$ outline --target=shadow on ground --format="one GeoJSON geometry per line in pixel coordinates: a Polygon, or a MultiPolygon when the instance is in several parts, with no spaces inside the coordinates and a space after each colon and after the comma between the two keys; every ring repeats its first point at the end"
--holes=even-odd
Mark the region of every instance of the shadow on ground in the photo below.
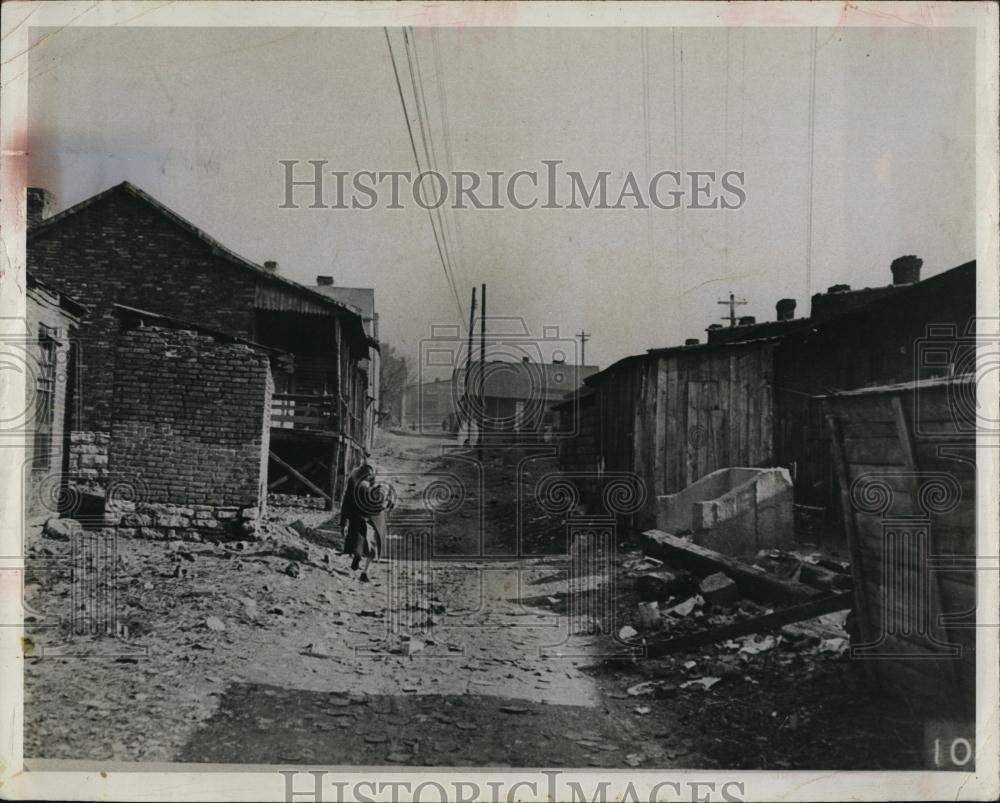
{"type": "Polygon", "coordinates": [[[268,685],[238,684],[228,687],[214,716],[193,736],[178,760],[205,763],[314,763],[357,766],[395,764],[434,766],[623,766],[628,740],[614,739],[614,720],[591,707],[527,704],[522,700],[472,694],[461,696],[422,695],[385,696],[290,690],[268,685]]]}

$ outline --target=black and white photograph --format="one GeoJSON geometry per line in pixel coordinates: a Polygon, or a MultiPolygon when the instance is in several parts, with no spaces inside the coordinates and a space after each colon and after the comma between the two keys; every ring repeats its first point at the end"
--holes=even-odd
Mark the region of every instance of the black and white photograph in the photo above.
{"type": "Polygon", "coordinates": [[[998,795],[998,366],[998,16],[996,3],[695,3],[19,2],[3,3],[0,217],[0,605],[3,611],[0,794],[9,799],[368,801],[672,801],[996,799],[998,795]]]}

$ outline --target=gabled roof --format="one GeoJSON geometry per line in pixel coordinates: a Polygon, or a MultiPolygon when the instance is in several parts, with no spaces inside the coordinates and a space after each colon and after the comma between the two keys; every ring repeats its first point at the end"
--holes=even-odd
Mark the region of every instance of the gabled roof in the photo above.
{"type": "Polygon", "coordinates": [[[26,271],[26,285],[29,290],[33,289],[49,295],[63,310],[74,318],[78,319],[90,312],[89,308],[72,297],[50,287],[40,280],[32,272],[26,271]]]}
{"type": "Polygon", "coordinates": [[[312,289],[329,297],[337,300],[347,305],[357,308],[365,319],[373,319],[375,312],[375,305],[374,298],[375,292],[373,288],[349,287],[334,285],[316,285],[312,289]]]}
{"type": "Polygon", "coordinates": [[[353,306],[268,270],[229,249],[204,231],[138,187],[127,181],[123,181],[52,216],[41,221],[30,228],[26,234],[29,240],[42,236],[56,228],[62,222],[100,201],[116,193],[125,193],[141,201],[181,228],[192,234],[209,247],[214,253],[237,267],[253,272],[257,278],[281,287],[293,293],[304,295],[313,301],[335,310],[361,318],[361,310],[353,306]]]}

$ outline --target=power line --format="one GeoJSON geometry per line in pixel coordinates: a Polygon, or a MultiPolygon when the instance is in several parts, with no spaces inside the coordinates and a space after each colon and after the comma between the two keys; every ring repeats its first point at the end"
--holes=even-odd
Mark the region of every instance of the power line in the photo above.
{"type": "MultiPolygon", "coordinates": [[[[444,142],[446,166],[450,175],[454,175],[446,86],[443,77],[442,63],[439,46],[438,28],[431,28],[431,39],[435,79],[435,85],[438,91],[439,104],[438,105],[440,121],[444,142]]],[[[452,214],[444,216],[451,221],[451,227],[455,235],[456,249],[459,256],[459,268],[464,267],[464,246],[461,230],[453,207],[449,206],[448,211],[452,214]]]]}
{"type": "Polygon", "coordinates": [[[815,136],[815,112],[817,57],[817,28],[812,29],[809,107],[809,120],[808,127],[809,145],[808,168],[808,191],[806,241],[806,297],[811,299],[811,272],[813,228],[814,180],[815,136]]]}
{"type": "MultiPolygon", "coordinates": [[[[412,27],[409,27],[410,35],[407,40],[404,27],[404,39],[412,49],[413,62],[416,66],[414,96],[417,101],[418,121],[421,130],[425,153],[430,171],[440,174],[438,165],[432,127],[430,121],[430,116],[428,112],[416,37],[412,27]],[[422,135],[426,129],[426,138],[422,135]]],[[[450,244],[444,218],[439,205],[435,210],[453,285],[457,286],[457,279],[455,273],[455,260],[450,244]]],[[[413,67],[411,63],[411,82],[414,78],[413,67]]]]}
{"type": "MultiPolygon", "coordinates": [[[[407,108],[395,56],[388,33],[388,28],[384,26],[384,32],[393,70],[395,81],[403,112],[410,144],[417,168],[421,172],[420,162],[407,108]]],[[[464,309],[459,299],[457,291],[450,277],[442,248],[430,209],[428,208],[428,214],[431,224],[432,231],[442,267],[447,281],[452,291],[460,316],[460,320],[464,318],[464,309]]]]}
{"type": "MultiPolygon", "coordinates": [[[[417,79],[419,68],[419,63],[414,67],[416,59],[416,42],[411,28],[404,27],[402,30],[406,55],[417,118],[427,169],[437,173],[436,162],[433,156],[433,142],[429,147],[428,142],[432,134],[429,125],[426,121],[426,105],[422,103],[422,81],[419,90],[417,79]]],[[[433,227],[437,215],[437,231],[444,254],[446,274],[457,300],[459,296],[450,251],[440,214],[440,208],[430,209],[428,204],[428,209],[433,227]]],[[[426,189],[423,193],[425,204],[427,203],[426,189]]]]}

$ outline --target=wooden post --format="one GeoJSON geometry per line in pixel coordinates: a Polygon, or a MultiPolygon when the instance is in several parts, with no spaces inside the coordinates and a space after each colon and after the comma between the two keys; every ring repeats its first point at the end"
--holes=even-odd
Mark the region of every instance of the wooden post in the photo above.
{"type": "Polygon", "coordinates": [[[338,495],[339,463],[339,459],[340,443],[338,438],[334,443],[332,450],[329,471],[329,478],[331,498],[328,509],[333,510],[335,506],[338,495]]]}

